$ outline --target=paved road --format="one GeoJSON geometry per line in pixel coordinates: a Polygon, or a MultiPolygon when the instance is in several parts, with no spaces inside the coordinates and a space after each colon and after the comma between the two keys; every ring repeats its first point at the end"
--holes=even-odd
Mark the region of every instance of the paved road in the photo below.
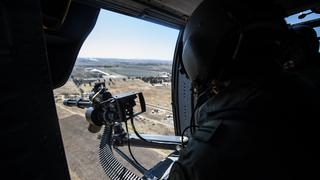
{"type": "MultiPolygon", "coordinates": [[[[98,155],[98,151],[99,141],[97,138],[97,134],[92,134],[87,131],[87,124],[82,113],[76,112],[67,108],[66,108],[59,104],[57,104],[57,108],[58,114],[60,118],[60,125],[61,129],[66,153],[70,172],[71,176],[73,180],[96,180],[109,179],[105,174],[99,163],[98,155]]],[[[147,168],[150,168],[165,157],[166,154],[160,151],[149,149],[137,148],[133,148],[133,152],[138,160],[147,168]]],[[[129,164],[117,156],[118,159],[122,162],[130,169],[134,171],[138,174],[140,174],[132,168],[129,164]]]]}

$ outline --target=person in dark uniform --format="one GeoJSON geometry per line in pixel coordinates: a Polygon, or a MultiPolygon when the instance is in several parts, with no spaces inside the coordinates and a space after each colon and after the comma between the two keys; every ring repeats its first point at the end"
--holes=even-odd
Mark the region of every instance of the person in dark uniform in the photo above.
{"type": "Polygon", "coordinates": [[[316,169],[312,164],[316,162],[315,158],[316,150],[317,130],[313,125],[317,118],[318,97],[314,87],[294,73],[286,71],[278,60],[282,58],[282,43],[288,32],[281,9],[270,2],[230,1],[212,1],[208,0],[201,3],[191,16],[184,30],[182,60],[185,70],[191,81],[199,103],[195,107],[194,122],[198,127],[185,148],[180,151],[179,160],[174,163],[169,176],[171,180],[189,179],[194,180],[211,179],[215,180],[236,179],[256,180],[293,179],[315,179],[316,169]]]}
{"type": "Polygon", "coordinates": [[[287,58],[292,61],[295,67],[290,71],[294,71],[298,73],[302,76],[309,80],[320,90],[320,63],[319,46],[319,42],[316,31],[312,27],[305,25],[293,25],[291,28],[291,34],[289,42],[290,42],[289,47],[289,54],[287,58]]]}

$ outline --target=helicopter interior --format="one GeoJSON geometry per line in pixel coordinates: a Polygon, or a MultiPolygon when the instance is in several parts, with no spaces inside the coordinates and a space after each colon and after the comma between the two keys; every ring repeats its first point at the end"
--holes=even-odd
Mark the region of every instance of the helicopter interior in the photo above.
{"type": "MultiPolygon", "coordinates": [[[[100,9],[105,9],[177,29],[181,32],[176,45],[172,72],[173,76],[172,87],[172,105],[174,117],[174,127],[176,136],[182,136],[184,128],[188,127],[192,112],[194,100],[191,91],[191,82],[182,70],[181,53],[182,49],[181,38],[185,24],[195,8],[200,4],[202,0],[156,0],[152,1],[146,0],[61,0],[57,1],[45,0],[25,0],[21,1],[0,1],[0,63],[3,68],[0,73],[3,78],[3,83],[1,103],[3,125],[0,132],[3,141],[1,157],[3,176],[12,179],[70,179],[67,162],[65,155],[53,94],[53,89],[60,87],[68,80],[82,45],[94,27],[99,14],[100,9]]],[[[307,20],[313,14],[320,14],[320,2],[315,0],[297,1],[287,0],[275,0],[286,12],[286,17],[295,16],[301,22],[292,24],[287,18],[288,26],[303,25],[319,30],[320,26],[320,18],[307,20]]]]}

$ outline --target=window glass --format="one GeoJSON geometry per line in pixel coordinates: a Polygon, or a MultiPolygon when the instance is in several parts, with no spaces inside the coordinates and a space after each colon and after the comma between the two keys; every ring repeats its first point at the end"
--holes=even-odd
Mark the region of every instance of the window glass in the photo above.
{"type": "Polygon", "coordinates": [[[312,13],[310,12],[312,11],[309,10],[299,13],[293,15],[288,17],[285,19],[288,24],[294,24],[303,22],[312,20],[320,18],[320,14],[312,13]],[[303,18],[301,19],[299,19],[299,16],[302,14],[303,14],[307,15],[303,18]],[[310,13],[312,14],[308,14],[309,13],[310,13]]]}

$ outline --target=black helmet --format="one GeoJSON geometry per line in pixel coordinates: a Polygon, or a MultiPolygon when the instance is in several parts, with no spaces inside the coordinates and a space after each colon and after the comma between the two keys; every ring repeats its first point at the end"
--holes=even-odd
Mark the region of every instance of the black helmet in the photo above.
{"type": "Polygon", "coordinates": [[[290,26],[290,32],[288,36],[287,35],[287,40],[286,44],[284,48],[283,57],[283,61],[282,63],[284,68],[288,71],[295,71],[304,69],[306,65],[310,64],[312,62],[318,61],[319,49],[319,42],[318,40],[316,31],[311,27],[307,25],[298,25],[300,24],[296,25],[290,26]]]}
{"type": "MultiPolygon", "coordinates": [[[[286,28],[286,24],[283,18],[282,11],[270,3],[256,2],[251,2],[247,0],[228,2],[228,0],[206,0],[201,3],[191,16],[185,28],[183,36],[183,40],[182,61],[185,69],[189,77],[195,85],[205,84],[218,77],[223,70],[235,59],[236,59],[243,42],[244,34],[246,34],[257,29],[278,29],[286,28]]],[[[261,36],[265,36],[265,34],[257,34],[261,36]]]]}
{"type": "Polygon", "coordinates": [[[311,27],[306,25],[295,25],[290,28],[293,30],[296,37],[296,39],[301,45],[306,54],[307,54],[308,58],[314,58],[314,56],[318,54],[319,50],[319,42],[316,31],[311,27]]]}

